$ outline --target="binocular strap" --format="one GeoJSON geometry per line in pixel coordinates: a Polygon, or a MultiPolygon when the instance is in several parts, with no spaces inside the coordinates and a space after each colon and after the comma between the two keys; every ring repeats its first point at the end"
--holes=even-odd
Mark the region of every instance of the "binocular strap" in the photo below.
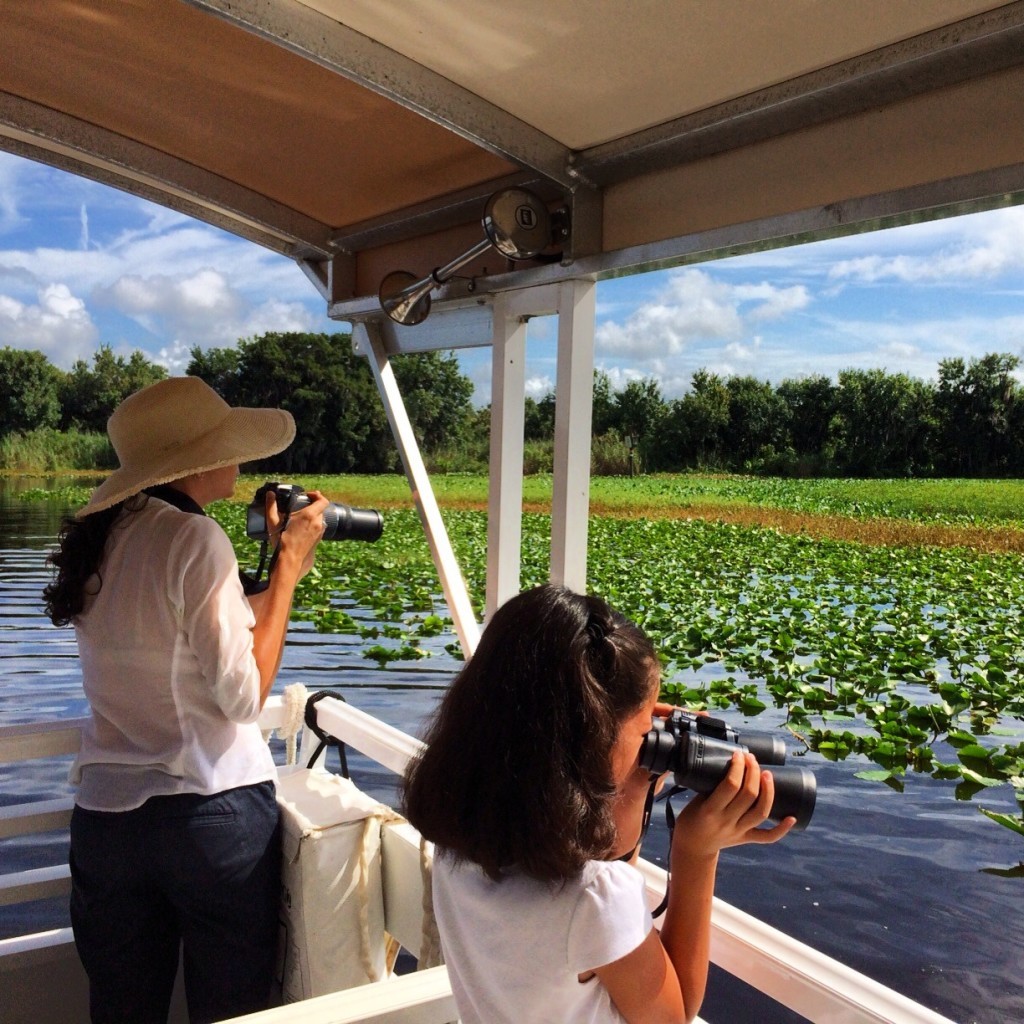
{"type": "Polygon", "coordinates": [[[628,862],[633,858],[644,839],[649,828],[655,796],[657,782],[660,776],[652,773],[643,813],[640,834],[636,843],[632,849],[617,859],[628,862]]]}
{"type": "MultiPolygon", "coordinates": [[[[665,895],[659,905],[652,912],[652,917],[657,918],[665,912],[669,897],[669,889],[671,882],[671,847],[675,824],[675,814],[671,802],[672,796],[684,791],[686,787],[674,785],[664,794],[666,823],[669,837],[669,854],[667,859],[665,895]]],[[[652,784],[650,801],[654,788],[654,783],[652,784]]],[[[649,824],[649,814],[647,814],[647,824],[649,824]]]]}

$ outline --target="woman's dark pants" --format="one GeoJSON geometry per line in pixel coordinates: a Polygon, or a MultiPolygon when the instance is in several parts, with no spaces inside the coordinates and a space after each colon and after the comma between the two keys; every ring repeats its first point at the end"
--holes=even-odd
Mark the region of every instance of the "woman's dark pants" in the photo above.
{"type": "Polygon", "coordinates": [[[274,976],[280,884],[279,814],[271,782],[204,796],[189,794],[152,798],[135,811],[105,814],[75,807],[71,824],[71,917],[77,949],[90,980],[90,1008],[93,1024],[165,1024],[179,959],[179,944],[183,947],[185,985],[191,1024],[204,1024],[266,1008],[274,976]]]}

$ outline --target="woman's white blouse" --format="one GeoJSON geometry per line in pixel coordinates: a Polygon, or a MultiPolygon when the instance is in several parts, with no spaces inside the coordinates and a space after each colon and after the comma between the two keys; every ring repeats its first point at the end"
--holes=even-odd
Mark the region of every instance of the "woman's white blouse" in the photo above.
{"type": "Polygon", "coordinates": [[[254,616],[242,589],[231,542],[215,520],[180,510],[152,496],[140,511],[123,516],[111,529],[99,575],[89,581],[86,606],[75,622],[85,690],[92,712],[70,780],[79,784],[76,803],[94,811],[125,811],[139,806],[151,796],[185,793],[207,794],[274,778],[273,760],[258,728],[260,677],[253,653],[254,616]]]}

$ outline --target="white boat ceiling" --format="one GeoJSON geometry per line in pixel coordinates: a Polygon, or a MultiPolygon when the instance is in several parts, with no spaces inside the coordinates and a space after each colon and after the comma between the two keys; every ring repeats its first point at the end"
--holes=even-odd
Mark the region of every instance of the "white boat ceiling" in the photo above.
{"type": "MultiPolygon", "coordinates": [[[[396,268],[424,275],[481,241],[481,210],[488,195],[508,184],[525,185],[571,216],[559,259],[511,263],[491,250],[435,296],[435,306],[485,301],[494,292],[573,278],[599,278],[921,218],[1018,202],[1024,192],[1024,3],[980,0],[631,0],[109,0],[0,0],[0,147],[111,184],[224,228],[298,260],[339,320],[379,319],[378,286],[396,268]]],[[[418,347],[414,327],[389,331],[389,348],[418,347]]]]}

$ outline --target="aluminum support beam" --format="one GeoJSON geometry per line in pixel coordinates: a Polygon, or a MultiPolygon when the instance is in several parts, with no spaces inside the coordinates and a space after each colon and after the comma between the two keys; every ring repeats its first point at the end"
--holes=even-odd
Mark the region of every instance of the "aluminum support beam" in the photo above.
{"type": "MultiPolygon", "coordinates": [[[[474,302],[484,302],[501,292],[533,290],[543,285],[554,286],[572,278],[597,280],[649,272],[863,232],[896,227],[945,216],[960,216],[1024,203],[1024,163],[922,184],[697,232],[581,258],[568,267],[556,263],[477,279],[474,302]]],[[[434,294],[431,316],[422,326],[395,331],[392,353],[449,348],[442,338],[415,334],[468,300],[447,285],[434,294]],[[413,347],[408,343],[417,338],[425,338],[413,347]]],[[[332,319],[354,322],[386,318],[375,295],[333,304],[328,311],[332,319]]],[[[483,344],[475,339],[467,344],[483,344]]]]}
{"type": "Polygon", "coordinates": [[[762,140],[847,116],[1024,63],[1024,0],[1017,0],[993,10],[869,52],[727,102],[594,147],[576,155],[575,165],[585,179],[602,186],[732,149],[749,146],[762,140]]]}
{"type": "Polygon", "coordinates": [[[134,194],[228,231],[280,253],[297,258],[311,255],[326,256],[333,251],[329,241],[330,230],[326,225],[225,178],[126,137],[22,98],[0,91],[0,148],[134,194]]]}
{"type": "Polygon", "coordinates": [[[378,324],[357,324],[353,330],[353,341],[358,351],[367,356],[397,445],[417,510],[424,528],[432,556],[463,652],[467,658],[475,651],[479,638],[480,629],[475,617],[467,588],[450,542],[393,370],[383,344],[378,324]]]}
{"type": "Polygon", "coordinates": [[[590,465],[596,300],[596,285],[590,281],[572,280],[560,286],[557,364],[553,495],[552,499],[551,580],[579,592],[586,592],[590,465]]]}
{"type": "Polygon", "coordinates": [[[492,350],[490,464],[488,515],[487,581],[485,619],[489,620],[495,609],[520,591],[524,441],[526,321],[521,317],[509,316],[507,296],[499,296],[495,301],[493,311],[494,334],[492,350]]]}

